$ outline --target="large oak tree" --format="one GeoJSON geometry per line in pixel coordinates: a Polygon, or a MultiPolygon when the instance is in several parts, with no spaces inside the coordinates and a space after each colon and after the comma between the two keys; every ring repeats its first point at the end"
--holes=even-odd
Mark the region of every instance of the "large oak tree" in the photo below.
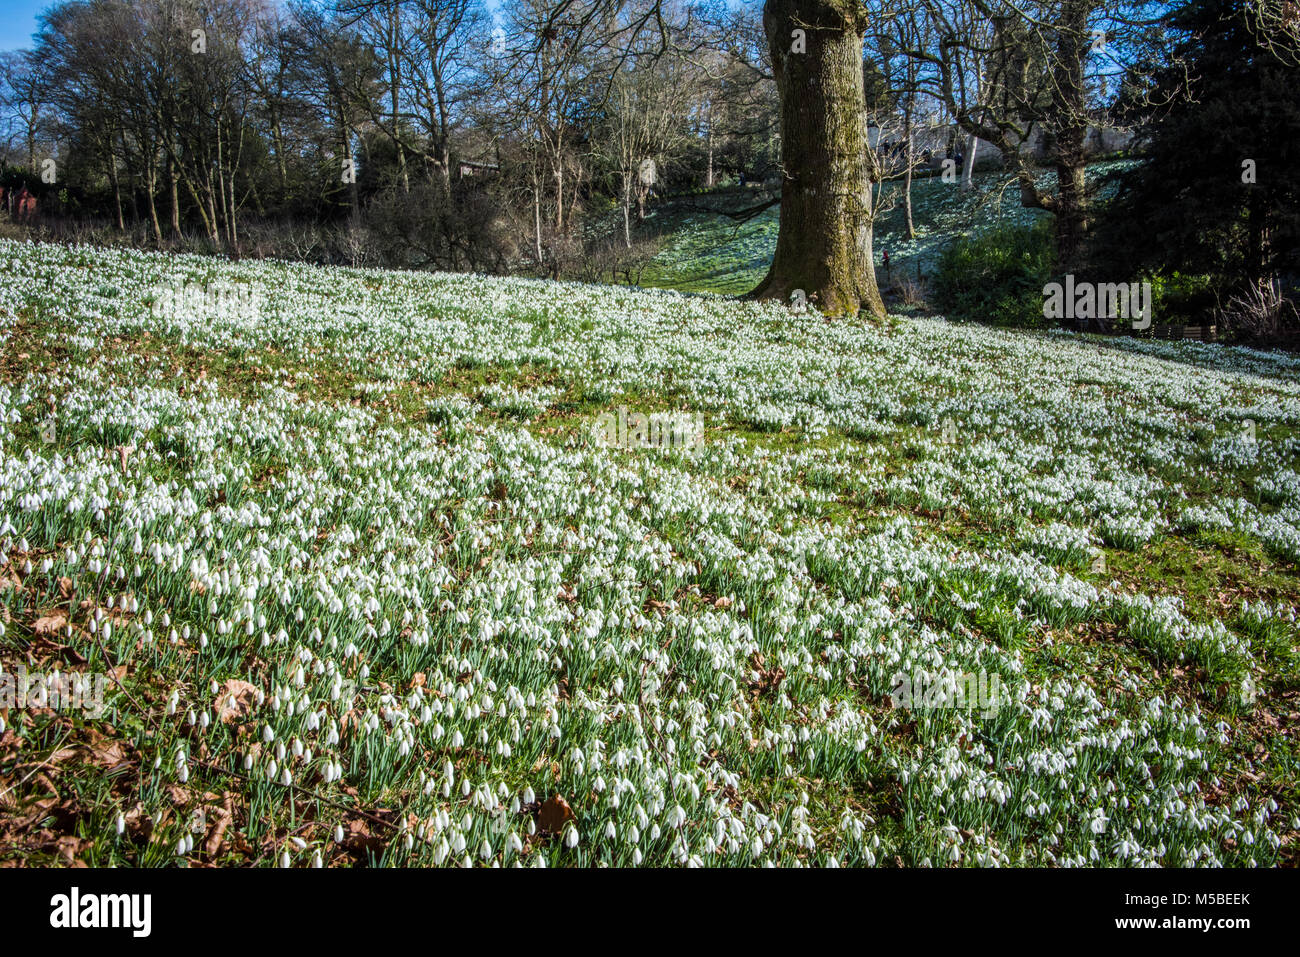
{"type": "MultiPolygon", "coordinates": [[[[863,308],[876,317],[886,313],[875,279],[872,255],[873,183],[881,175],[868,141],[864,90],[863,39],[868,23],[868,11],[862,0],[765,0],[763,20],[779,99],[782,182],[778,243],[770,270],[750,297],[809,303],[831,316],[853,315],[863,308]]],[[[573,22],[584,28],[602,16],[629,5],[622,0],[552,0],[550,22],[573,22]]],[[[661,22],[662,0],[640,6],[630,21],[638,29],[661,22]]]]}
{"type": "Polygon", "coordinates": [[[861,308],[878,317],[886,312],[876,283],[872,255],[872,184],[879,174],[867,137],[862,60],[866,10],[859,0],[766,0],[764,20],[780,102],[782,181],[779,232],[774,260],[763,282],[750,294],[757,298],[806,299],[829,315],[856,314],[861,308]]]}

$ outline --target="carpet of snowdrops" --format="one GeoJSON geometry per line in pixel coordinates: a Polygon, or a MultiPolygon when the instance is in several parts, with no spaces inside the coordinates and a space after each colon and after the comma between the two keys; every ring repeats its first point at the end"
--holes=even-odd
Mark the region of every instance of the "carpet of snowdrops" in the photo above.
{"type": "Polygon", "coordinates": [[[1297,563],[1300,559],[1300,359],[1214,345],[1021,334],[931,320],[840,322],[722,298],[525,280],[336,269],[0,242],[0,603],[2,668],[111,675],[101,717],[39,707],[0,709],[0,822],[6,859],[102,864],[880,866],[1294,865],[1297,860],[1297,563]],[[678,448],[608,447],[592,423],[617,409],[701,413],[704,440],[678,448]]]}

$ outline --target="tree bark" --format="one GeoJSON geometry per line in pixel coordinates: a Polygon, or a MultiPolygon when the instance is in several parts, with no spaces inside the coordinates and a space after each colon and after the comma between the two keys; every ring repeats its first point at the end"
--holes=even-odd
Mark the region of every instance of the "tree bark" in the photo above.
{"type": "Polygon", "coordinates": [[[763,19],[781,105],[781,152],[783,179],[777,247],[768,275],[749,296],[787,301],[801,292],[809,302],[830,316],[853,315],[864,309],[877,318],[885,315],[872,264],[872,181],[878,176],[867,139],[862,60],[866,8],[856,0],[766,0],[763,19]]]}
{"type": "Polygon", "coordinates": [[[1056,131],[1055,156],[1058,179],[1058,188],[1053,209],[1055,224],[1059,270],[1063,273],[1074,273],[1083,267],[1080,260],[1087,223],[1087,200],[1085,176],[1085,142],[1088,124],[1084,75],[1084,61],[1088,45],[1087,34],[1088,0],[1068,0],[1063,9],[1057,45],[1057,65],[1053,92],[1054,106],[1059,123],[1056,131]]]}
{"type": "Polygon", "coordinates": [[[181,233],[178,182],[174,161],[169,157],[167,161],[167,170],[169,182],[170,214],[170,220],[171,232],[174,237],[179,237],[181,233]]]}
{"type": "MultiPolygon", "coordinates": [[[[912,241],[916,236],[914,222],[912,199],[912,186],[915,161],[914,138],[912,119],[912,107],[909,92],[909,101],[904,110],[905,165],[904,204],[905,228],[905,240],[912,241]]],[[[909,76],[909,86],[912,81],[909,76]]]]}
{"type": "Polygon", "coordinates": [[[159,247],[162,243],[162,234],[155,197],[157,174],[155,162],[153,156],[146,156],[146,188],[149,219],[155,242],[159,247]]]}
{"type": "Polygon", "coordinates": [[[631,249],[632,245],[630,237],[631,179],[633,174],[627,170],[622,173],[623,187],[622,207],[623,217],[624,235],[626,248],[631,249]]]}
{"type": "Polygon", "coordinates": [[[114,197],[114,206],[118,231],[124,231],[125,227],[121,194],[120,180],[117,171],[116,157],[112,151],[110,143],[107,162],[107,167],[114,197]]]}
{"type": "Polygon", "coordinates": [[[713,189],[715,179],[714,168],[714,143],[712,117],[712,103],[710,102],[706,119],[707,127],[707,163],[706,180],[705,185],[707,189],[713,189]]]}

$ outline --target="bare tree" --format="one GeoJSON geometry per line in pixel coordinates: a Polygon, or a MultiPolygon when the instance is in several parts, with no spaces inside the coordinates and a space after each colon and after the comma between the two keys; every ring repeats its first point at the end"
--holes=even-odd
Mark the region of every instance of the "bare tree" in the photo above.
{"type": "MultiPolygon", "coordinates": [[[[1085,176],[1089,129],[1109,122],[1102,101],[1132,63],[1152,54],[1161,44],[1159,4],[1143,0],[918,0],[887,15],[927,20],[937,37],[937,43],[916,43],[907,53],[918,61],[920,81],[946,108],[974,147],[976,137],[995,145],[1018,183],[1022,206],[1047,210],[1054,215],[1058,257],[1064,272],[1079,267],[1089,215],[1089,194],[1085,176]],[[1028,148],[1036,140],[1044,146],[1057,173],[1054,189],[1042,186],[1028,148]]],[[[974,148],[968,148],[967,159],[973,161],[974,148]]]]}
{"type": "Polygon", "coordinates": [[[51,119],[44,108],[49,94],[47,77],[30,51],[14,51],[0,54],[0,105],[11,118],[17,134],[23,144],[28,168],[35,173],[37,160],[37,142],[51,133],[51,119]]]}
{"type": "Polygon", "coordinates": [[[325,153],[333,153],[332,161],[327,160],[324,170],[326,179],[344,185],[352,220],[357,221],[360,215],[360,198],[357,178],[360,164],[357,154],[357,133],[362,123],[376,112],[375,101],[380,94],[380,67],[372,49],[350,29],[349,19],[340,13],[319,10],[305,3],[293,7],[297,39],[295,88],[298,96],[314,105],[319,115],[328,118],[330,148],[325,153]]]}
{"type": "Polygon", "coordinates": [[[694,71],[674,46],[668,55],[657,55],[658,36],[647,36],[652,53],[627,62],[615,73],[596,152],[618,176],[625,246],[632,248],[631,223],[634,200],[639,220],[644,219],[646,199],[657,178],[659,169],[685,140],[689,98],[694,71]]]}

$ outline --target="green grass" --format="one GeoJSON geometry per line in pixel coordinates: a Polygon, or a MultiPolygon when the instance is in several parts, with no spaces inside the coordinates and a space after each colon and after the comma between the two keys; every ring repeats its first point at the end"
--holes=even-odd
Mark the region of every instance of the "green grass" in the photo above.
{"type": "MultiPolygon", "coordinates": [[[[934,176],[915,180],[912,189],[914,237],[907,240],[902,182],[886,182],[880,194],[880,212],[873,232],[878,281],[885,287],[901,280],[932,275],[941,252],[954,235],[1032,224],[1047,214],[1021,207],[1017,188],[997,171],[976,173],[972,190],[934,176]],[[886,271],[883,262],[884,252],[889,253],[890,265],[886,271]]],[[[662,237],[663,245],[643,275],[643,286],[688,292],[740,295],[757,286],[765,275],[774,251],[779,227],[779,209],[773,206],[746,223],[692,209],[710,202],[709,194],[668,202],[649,219],[646,227],[662,237]]],[[[729,210],[745,205],[729,191],[712,201],[729,210]]],[[[1115,160],[1091,166],[1090,175],[1096,177],[1114,168],[1115,160]]],[[[1054,182],[1054,173],[1044,173],[1041,178],[1045,188],[1054,182]]]]}

